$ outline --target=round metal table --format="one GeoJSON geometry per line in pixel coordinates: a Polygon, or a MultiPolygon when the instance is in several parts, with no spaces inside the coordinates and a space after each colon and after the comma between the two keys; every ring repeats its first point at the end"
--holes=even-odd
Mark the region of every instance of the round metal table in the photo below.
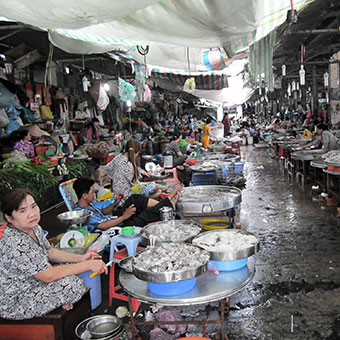
{"type": "Polygon", "coordinates": [[[322,158],[317,158],[313,160],[310,163],[311,166],[317,168],[324,169],[328,166],[327,165],[322,158]]]}
{"type": "Polygon", "coordinates": [[[138,279],[132,274],[121,271],[119,276],[119,280],[122,287],[128,294],[145,303],[155,303],[164,306],[178,306],[202,304],[220,300],[231,296],[240,291],[248,285],[254,276],[255,272],[255,266],[252,259],[250,258],[246,266],[238,270],[230,272],[220,272],[218,276],[210,271],[203,274],[197,278],[197,282],[195,287],[189,291],[183,294],[171,296],[162,296],[151,293],[149,290],[146,282],[138,279]]]}

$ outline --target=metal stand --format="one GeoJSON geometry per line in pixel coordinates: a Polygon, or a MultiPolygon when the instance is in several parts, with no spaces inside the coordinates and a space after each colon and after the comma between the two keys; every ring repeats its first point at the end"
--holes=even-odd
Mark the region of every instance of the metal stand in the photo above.
{"type": "Polygon", "coordinates": [[[225,312],[229,311],[229,297],[240,291],[248,285],[254,276],[255,272],[255,266],[251,258],[246,266],[238,270],[230,272],[221,272],[217,275],[209,271],[199,276],[195,287],[186,293],[170,296],[162,296],[151,293],[149,290],[146,282],[138,279],[132,274],[121,272],[119,276],[120,285],[125,290],[129,297],[129,302],[131,325],[133,335],[132,339],[136,340],[138,336],[138,331],[137,326],[171,324],[203,324],[204,337],[206,336],[207,324],[219,324],[221,328],[220,333],[220,340],[228,340],[224,327],[224,316],[225,312]],[[186,320],[181,320],[170,322],[167,321],[163,322],[155,321],[147,322],[134,320],[131,296],[147,304],[156,304],[160,306],[187,306],[204,304],[219,301],[219,310],[221,314],[219,320],[186,320]]]}
{"type": "Polygon", "coordinates": [[[135,321],[133,314],[132,303],[132,299],[129,294],[129,307],[131,326],[132,336],[132,340],[138,340],[138,326],[166,325],[193,324],[202,325],[203,329],[203,336],[207,338],[207,324],[220,324],[220,337],[217,339],[225,340],[229,340],[227,334],[225,334],[224,325],[225,318],[224,317],[225,314],[229,313],[229,298],[224,298],[219,300],[219,304],[220,320],[209,320],[205,318],[201,320],[187,320],[165,321],[135,321]]]}

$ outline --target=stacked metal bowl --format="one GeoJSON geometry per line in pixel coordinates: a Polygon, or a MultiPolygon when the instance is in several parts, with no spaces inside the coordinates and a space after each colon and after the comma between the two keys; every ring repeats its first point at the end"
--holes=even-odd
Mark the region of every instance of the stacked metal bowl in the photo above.
{"type": "Polygon", "coordinates": [[[94,339],[101,340],[111,340],[116,338],[121,335],[124,331],[124,326],[122,321],[118,318],[113,315],[97,315],[86,319],[81,322],[75,329],[75,333],[78,339],[83,340],[90,340],[94,339]]]}

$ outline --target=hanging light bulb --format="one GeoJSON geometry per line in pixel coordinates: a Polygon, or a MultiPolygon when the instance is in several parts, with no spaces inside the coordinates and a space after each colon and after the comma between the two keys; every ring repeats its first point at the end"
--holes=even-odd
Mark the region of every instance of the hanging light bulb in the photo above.
{"type": "Polygon", "coordinates": [[[291,86],[289,83],[288,86],[287,90],[288,96],[291,96],[291,86]]]}
{"type": "Polygon", "coordinates": [[[259,94],[261,97],[262,93],[262,89],[263,88],[259,87],[259,94]]]}
{"type": "Polygon", "coordinates": [[[296,83],[294,79],[292,82],[292,91],[296,91],[296,83]]]}
{"type": "Polygon", "coordinates": [[[329,75],[327,71],[326,71],[323,76],[324,80],[324,87],[328,87],[329,85],[329,75]]]}
{"type": "Polygon", "coordinates": [[[296,89],[298,92],[300,88],[300,84],[298,81],[296,84],[296,89]]]}
{"type": "Polygon", "coordinates": [[[286,66],[284,63],[282,66],[282,76],[286,76],[286,66]]]}
{"type": "Polygon", "coordinates": [[[305,72],[303,64],[301,64],[301,68],[299,72],[300,80],[300,82],[301,86],[305,85],[305,72]]]}

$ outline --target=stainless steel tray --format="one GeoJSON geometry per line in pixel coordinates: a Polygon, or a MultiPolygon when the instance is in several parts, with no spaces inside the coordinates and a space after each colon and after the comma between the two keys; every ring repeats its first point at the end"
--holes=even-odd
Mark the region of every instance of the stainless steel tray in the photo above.
{"type": "MultiPolygon", "coordinates": [[[[206,272],[208,268],[209,254],[208,252],[196,246],[190,245],[192,247],[199,249],[200,254],[207,256],[207,260],[204,264],[188,269],[172,271],[157,272],[153,272],[140,269],[135,266],[136,259],[141,256],[143,257],[146,252],[151,252],[158,247],[150,248],[146,249],[142,251],[135,255],[132,261],[132,267],[133,273],[138,279],[149,282],[161,283],[176,282],[180,281],[194,278],[206,272]]],[[[179,243],[174,243],[175,247],[177,247],[180,252],[182,251],[179,243]]],[[[185,253],[182,255],[185,256],[185,253]]]]}
{"type": "Polygon", "coordinates": [[[318,149],[316,150],[304,150],[295,152],[291,154],[291,158],[295,160],[300,160],[307,161],[312,160],[318,157],[322,154],[324,153],[322,149],[318,149]]]}
{"type": "Polygon", "coordinates": [[[228,261],[240,259],[249,257],[253,255],[259,251],[260,247],[260,242],[259,237],[249,232],[242,230],[231,230],[225,229],[223,230],[214,230],[205,232],[199,235],[192,240],[192,244],[198,246],[198,241],[203,238],[210,234],[221,233],[221,234],[230,233],[239,233],[245,235],[251,235],[257,238],[258,242],[252,246],[235,251],[231,249],[228,250],[226,246],[225,251],[215,251],[207,249],[210,254],[210,259],[216,261],[228,261]]]}
{"type": "Polygon", "coordinates": [[[200,186],[186,187],[181,191],[181,195],[177,203],[177,208],[185,213],[196,214],[204,214],[226,210],[235,207],[241,203],[241,190],[235,187],[218,185],[209,185],[205,186],[200,186]]]}
{"type": "Polygon", "coordinates": [[[186,220],[173,220],[169,221],[162,221],[150,224],[145,227],[144,228],[141,234],[142,240],[142,245],[150,245],[150,235],[153,235],[155,241],[155,245],[159,244],[163,242],[186,242],[191,241],[193,237],[194,237],[200,233],[202,229],[201,225],[198,222],[186,220]],[[188,236],[182,235],[185,233],[179,233],[183,229],[183,225],[187,226],[187,229],[191,231],[190,233],[186,233],[188,236]]]}
{"type": "Polygon", "coordinates": [[[205,160],[227,160],[236,161],[240,159],[239,156],[231,154],[222,153],[214,152],[210,152],[205,154],[204,154],[202,158],[205,160]]]}
{"type": "Polygon", "coordinates": [[[132,274],[121,271],[119,277],[120,284],[127,293],[141,301],[150,304],[155,303],[160,306],[184,306],[197,305],[217,301],[223,298],[232,296],[246,287],[251,281],[255,273],[255,267],[251,257],[246,266],[238,270],[230,272],[219,272],[218,276],[214,272],[209,271],[197,278],[197,282],[195,287],[186,293],[170,296],[162,296],[154,294],[149,290],[146,282],[138,279],[132,274]]]}
{"type": "MultiPolygon", "coordinates": [[[[190,169],[195,172],[204,172],[215,171],[220,167],[216,164],[213,164],[207,165],[203,167],[202,166],[204,163],[204,161],[199,161],[194,165],[190,166],[190,169]]],[[[213,162],[210,160],[206,160],[209,161],[211,163],[213,162]]]]}
{"type": "Polygon", "coordinates": [[[324,163],[327,165],[338,167],[340,167],[340,163],[332,162],[331,162],[324,160],[324,163]]]}

